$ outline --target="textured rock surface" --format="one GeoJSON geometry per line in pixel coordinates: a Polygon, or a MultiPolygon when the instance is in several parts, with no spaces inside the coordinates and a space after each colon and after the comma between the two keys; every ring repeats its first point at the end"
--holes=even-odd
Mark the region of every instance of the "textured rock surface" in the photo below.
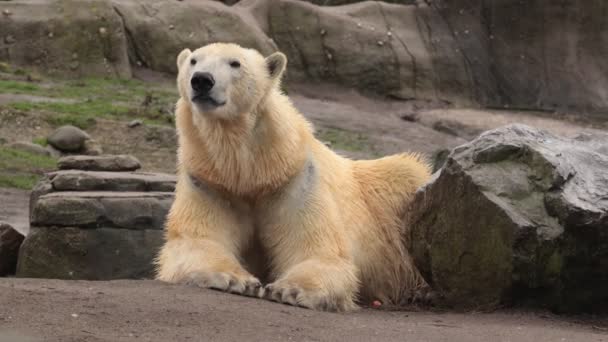
{"type": "MultiPolygon", "coordinates": [[[[104,279],[137,278],[152,276],[153,260],[162,242],[164,221],[172,202],[176,179],[174,175],[151,173],[129,172],[90,171],[75,169],[48,172],[32,190],[30,197],[30,231],[21,249],[17,275],[23,277],[32,277],[99,280],[104,279]]],[[[112,170],[137,169],[140,163],[130,155],[106,156],[71,156],[62,158],[60,164],[63,168],[75,168],[112,170]]]]}
{"type": "Polygon", "coordinates": [[[33,208],[31,222],[32,226],[61,226],[84,227],[111,227],[131,229],[162,229],[165,217],[173,200],[172,192],[79,192],[55,192],[40,196],[33,208]]]}
{"type": "Polygon", "coordinates": [[[57,191],[145,191],[168,192],[173,192],[175,188],[176,178],[174,175],[151,173],[121,172],[107,172],[91,171],[68,170],[52,173],[49,176],[53,189],[57,191]]]}
{"type": "Polygon", "coordinates": [[[292,78],[306,81],[327,80],[351,87],[406,99],[415,98],[436,99],[437,95],[433,72],[432,57],[426,47],[424,39],[418,30],[415,6],[396,6],[381,2],[371,3],[363,3],[340,7],[318,7],[302,1],[282,0],[275,6],[270,6],[269,13],[270,33],[281,51],[287,54],[289,59],[289,74],[292,78]]]}
{"type": "Polygon", "coordinates": [[[529,2],[510,0],[495,1],[489,0],[440,0],[430,2],[434,13],[439,13],[441,22],[450,27],[459,54],[453,54],[453,58],[462,58],[466,63],[467,73],[471,78],[475,98],[483,105],[527,108],[564,109],[574,109],[603,112],[608,102],[608,66],[604,61],[608,51],[608,25],[605,20],[608,3],[600,1],[586,1],[556,2],[548,0],[529,2]]]}
{"type": "Polygon", "coordinates": [[[608,172],[608,134],[581,135],[573,139],[562,138],[522,125],[514,125],[483,133],[479,138],[452,151],[444,168],[417,194],[407,218],[412,231],[406,237],[416,263],[425,276],[444,297],[447,305],[470,308],[492,307],[505,302],[541,305],[564,311],[608,311],[608,172]]]}
{"type": "Polygon", "coordinates": [[[257,49],[267,54],[275,50],[260,28],[256,25],[249,16],[217,2],[211,1],[200,1],[132,0],[113,1],[116,10],[122,18],[125,29],[129,37],[131,59],[145,66],[155,70],[170,72],[176,72],[177,67],[175,61],[178,53],[185,48],[196,48],[212,42],[227,41],[238,43],[244,46],[257,49]]]}
{"type": "Polygon", "coordinates": [[[162,230],[135,230],[104,228],[92,229],[83,229],[67,227],[62,228],[33,228],[29,234],[21,249],[17,272],[17,277],[73,279],[102,280],[128,278],[148,278],[152,276],[153,266],[153,260],[162,243],[162,230]]]}
{"type": "Polygon", "coordinates": [[[71,169],[93,171],[133,171],[139,169],[141,166],[140,162],[134,157],[129,155],[103,155],[99,156],[69,156],[61,158],[58,162],[58,168],[64,170],[71,169]]]}
{"type": "Polygon", "coordinates": [[[0,17],[0,33],[3,43],[0,49],[0,59],[16,65],[34,66],[45,73],[83,75],[107,75],[123,77],[131,77],[131,71],[128,59],[125,33],[120,18],[115,12],[110,1],[90,0],[59,0],[39,1],[27,0],[2,2],[2,10],[11,13],[0,17]]]}
{"type": "Polygon", "coordinates": [[[342,6],[333,6],[357,1],[351,0],[243,0],[232,6],[227,6],[218,1],[128,0],[54,0],[45,2],[31,1],[7,2],[4,6],[13,14],[0,17],[0,30],[4,44],[0,50],[0,60],[19,64],[39,66],[44,71],[64,68],[69,72],[127,76],[131,74],[128,62],[160,71],[176,72],[175,59],[180,50],[218,41],[235,42],[268,54],[277,49],[284,51],[289,59],[287,78],[300,81],[337,83],[364,91],[406,99],[412,98],[463,105],[477,104],[489,107],[572,110],[603,114],[608,106],[608,67],[605,61],[608,50],[608,26],[605,19],[608,3],[599,1],[562,3],[544,0],[531,3],[520,1],[458,0],[414,1],[406,0],[358,2],[342,6]]]}
{"type": "Polygon", "coordinates": [[[86,140],[90,139],[90,137],[87,133],[80,129],[74,126],[68,125],[57,128],[53,133],[48,136],[47,140],[50,145],[61,151],[66,152],[76,152],[80,151],[84,149],[86,140]]]}
{"type": "Polygon", "coordinates": [[[15,273],[18,257],[19,249],[24,239],[24,236],[18,232],[12,227],[6,223],[0,221],[0,276],[10,275],[15,273]]]}

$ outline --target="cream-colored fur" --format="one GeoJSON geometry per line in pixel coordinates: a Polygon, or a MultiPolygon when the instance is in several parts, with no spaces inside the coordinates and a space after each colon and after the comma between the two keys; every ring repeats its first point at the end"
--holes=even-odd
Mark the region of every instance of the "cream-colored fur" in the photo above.
{"type": "Polygon", "coordinates": [[[185,282],[241,294],[263,297],[289,304],[324,310],[349,310],[357,307],[357,300],[378,299],[386,303],[399,303],[412,291],[426,286],[402,243],[403,224],[399,219],[416,189],[429,179],[429,166],[416,155],[402,154],[369,161],[354,161],[337,155],[314,137],[310,125],[280,90],[280,80],[286,64],[285,55],[277,53],[265,58],[256,51],[229,44],[218,44],[203,47],[193,52],[185,49],[178,57],[180,99],[177,104],[176,119],[179,137],[179,172],[174,203],[169,214],[166,227],[166,242],[158,258],[158,279],[171,283],[185,282]],[[218,71],[218,98],[226,99],[226,104],[212,110],[201,110],[191,99],[190,78],[195,71],[218,71]],[[239,60],[240,68],[225,69],[230,60],[239,60]]]}

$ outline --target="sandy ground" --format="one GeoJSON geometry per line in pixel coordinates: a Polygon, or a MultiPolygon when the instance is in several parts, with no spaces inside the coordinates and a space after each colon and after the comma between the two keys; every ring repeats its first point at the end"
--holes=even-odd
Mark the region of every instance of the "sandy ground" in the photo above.
{"type": "Polygon", "coordinates": [[[601,321],[576,321],[545,314],[510,311],[487,314],[411,312],[392,312],[369,309],[344,314],[316,312],[261,300],[184,286],[174,286],[146,280],[96,282],[0,278],[0,342],[9,341],[373,341],[534,341],[608,341],[608,332],[601,321]]]}

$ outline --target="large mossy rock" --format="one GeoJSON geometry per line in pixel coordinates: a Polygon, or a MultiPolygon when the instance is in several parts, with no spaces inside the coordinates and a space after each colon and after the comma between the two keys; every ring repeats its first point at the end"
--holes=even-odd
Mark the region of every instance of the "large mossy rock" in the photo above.
{"type": "Polygon", "coordinates": [[[475,140],[452,151],[445,166],[415,197],[407,218],[410,231],[406,238],[416,263],[426,278],[443,297],[446,305],[464,308],[491,308],[503,303],[528,304],[547,307],[560,311],[608,311],[608,134],[584,134],[569,140],[522,125],[513,125],[484,133],[475,140]]]}
{"type": "Polygon", "coordinates": [[[0,7],[3,13],[0,18],[0,60],[15,65],[32,66],[45,73],[82,76],[91,75],[103,75],[128,78],[132,76],[128,58],[125,32],[120,18],[109,1],[97,0],[63,0],[2,2],[0,7]]]}

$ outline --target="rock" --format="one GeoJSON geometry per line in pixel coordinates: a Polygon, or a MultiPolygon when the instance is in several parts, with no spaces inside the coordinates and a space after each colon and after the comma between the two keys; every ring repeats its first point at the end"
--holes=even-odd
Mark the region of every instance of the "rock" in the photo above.
{"type": "Polygon", "coordinates": [[[4,46],[0,54],[0,60],[5,61],[12,65],[26,66],[50,74],[62,76],[106,76],[131,78],[131,71],[127,51],[127,38],[119,15],[115,12],[111,2],[103,0],[73,1],[50,0],[23,2],[15,1],[3,3],[2,7],[11,14],[9,19],[0,20],[0,30],[3,36],[11,36],[15,40],[12,44],[4,46]],[[86,55],[75,64],[69,62],[74,53],[86,55]],[[108,27],[107,34],[103,37],[98,33],[100,26],[108,27]]]}
{"type": "Polygon", "coordinates": [[[105,172],[68,170],[66,171],[59,171],[49,175],[51,180],[52,188],[56,191],[123,191],[136,192],[140,191],[165,192],[174,192],[176,181],[176,177],[173,175],[154,173],[113,172],[105,172]]]}
{"type": "Polygon", "coordinates": [[[47,145],[45,148],[48,152],[50,156],[57,158],[61,157],[64,154],[59,150],[50,145],[47,145]]]}
{"type": "Polygon", "coordinates": [[[159,147],[167,147],[172,148],[177,145],[177,136],[175,128],[157,125],[151,125],[146,127],[145,138],[147,143],[153,144],[159,147]]]}
{"type": "Polygon", "coordinates": [[[163,241],[163,232],[159,230],[138,230],[105,228],[91,229],[65,228],[33,228],[23,244],[20,252],[17,273],[19,277],[101,280],[132,278],[149,278],[153,276],[153,261],[163,241]]]}
{"type": "Polygon", "coordinates": [[[98,156],[102,154],[103,154],[103,150],[100,144],[96,141],[92,139],[88,139],[87,141],[86,139],[81,153],[85,155],[98,156]]]}
{"type": "Polygon", "coordinates": [[[432,164],[433,166],[432,171],[433,173],[441,169],[445,164],[447,160],[447,158],[450,153],[451,152],[447,149],[442,149],[438,150],[432,154],[432,164]]]}
{"type": "Polygon", "coordinates": [[[418,113],[414,112],[407,112],[409,113],[404,113],[400,115],[400,118],[405,121],[412,122],[416,122],[419,120],[418,113]]]}
{"type": "Polygon", "coordinates": [[[163,229],[164,221],[173,200],[173,194],[168,192],[79,192],[64,191],[49,193],[38,197],[37,201],[34,206],[31,221],[31,226],[60,226],[83,227],[107,227],[131,229],[163,229]]]}
{"type": "Polygon", "coordinates": [[[50,156],[52,154],[48,150],[41,146],[40,145],[28,142],[14,142],[16,143],[9,144],[8,147],[19,150],[35,154],[46,156],[50,156]]]}
{"type": "Polygon", "coordinates": [[[468,140],[472,139],[481,133],[481,131],[475,128],[462,123],[456,120],[446,119],[439,119],[432,123],[431,127],[436,131],[455,136],[464,138],[468,140]]]}
{"type": "MultiPolygon", "coordinates": [[[[355,3],[362,2],[366,0],[303,0],[305,1],[313,3],[317,5],[324,6],[335,6],[355,3]]],[[[416,0],[382,0],[383,2],[400,4],[404,4],[411,5],[416,4],[416,0]]]]}
{"type": "Polygon", "coordinates": [[[54,131],[47,139],[48,143],[59,150],[65,152],[76,152],[80,151],[84,148],[86,139],[87,140],[91,138],[87,133],[76,127],[71,125],[67,125],[59,128],[54,131]]]}
{"type": "Polygon", "coordinates": [[[369,92],[384,94],[403,99],[425,99],[434,100],[438,97],[450,99],[455,102],[467,101],[465,97],[453,98],[447,92],[443,94],[437,91],[439,86],[434,76],[434,68],[432,55],[425,45],[425,33],[420,31],[418,23],[416,6],[397,6],[379,2],[366,2],[333,8],[319,7],[303,1],[287,0],[279,0],[276,6],[269,6],[268,13],[270,34],[279,48],[289,57],[288,78],[307,82],[324,80],[369,92]],[[391,36],[386,35],[390,30],[391,36]]]}
{"type": "Polygon", "coordinates": [[[608,64],[596,62],[596,58],[608,53],[608,28],[605,24],[605,2],[574,2],[566,6],[550,1],[541,1],[533,3],[514,0],[503,1],[465,0],[434,0],[425,11],[432,12],[430,21],[423,21],[435,30],[440,25],[448,25],[454,38],[432,34],[431,39],[442,38],[441,42],[432,43],[433,49],[449,42],[459,49],[455,54],[452,48],[452,57],[442,54],[445,61],[463,58],[467,63],[468,72],[474,85],[472,95],[482,105],[501,108],[505,106],[516,108],[577,110],[585,112],[605,113],[608,102],[605,89],[608,85],[608,64]],[[574,58],[580,62],[568,64],[574,58]],[[568,44],[564,44],[564,37],[568,37],[568,44]]]}
{"type": "MultiPolygon", "coordinates": [[[[231,6],[239,2],[239,0],[213,0],[216,1],[221,2],[229,6],[231,6]]],[[[180,1],[182,0],[178,0],[180,1]]]]}
{"type": "Polygon", "coordinates": [[[34,208],[37,202],[39,197],[49,193],[53,192],[53,187],[48,174],[45,174],[38,182],[33,188],[30,194],[29,207],[29,221],[32,222],[33,218],[34,208]]]}
{"type": "Polygon", "coordinates": [[[130,52],[134,60],[141,61],[142,66],[161,71],[173,73],[177,71],[175,60],[180,51],[186,48],[195,49],[208,43],[222,41],[238,43],[246,47],[255,48],[266,54],[273,52],[274,48],[268,41],[264,33],[256,24],[248,14],[214,1],[203,1],[177,2],[161,0],[122,0],[113,2],[116,11],[122,17],[125,29],[129,34],[131,47],[130,52]],[[174,24],[174,29],[167,29],[168,24],[174,24]]]}
{"type": "Polygon", "coordinates": [[[132,120],[132,121],[128,123],[128,127],[131,128],[137,127],[142,125],[143,123],[143,121],[139,119],[135,119],[137,120],[132,120]]]}
{"type": "Polygon", "coordinates": [[[500,304],[532,304],[564,312],[608,312],[608,193],[608,134],[583,135],[570,139],[554,136],[546,132],[521,125],[512,125],[484,133],[473,141],[454,149],[449,156],[446,164],[427,185],[417,192],[405,218],[410,229],[405,238],[415,262],[425,277],[445,299],[444,305],[462,308],[493,308],[500,304]]]}
{"type": "Polygon", "coordinates": [[[128,155],[104,155],[100,156],[67,156],[58,160],[58,168],[62,170],[71,169],[94,171],[133,171],[139,169],[141,166],[140,162],[135,157],[128,155]]]}
{"type": "Polygon", "coordinates": [[[24,238],[24,236],[18,232],[12,227],[6,223],[0,221],[0,276],[4,276],[11,275],[15,273],[18,257],[19,250],[24,238]]]}

